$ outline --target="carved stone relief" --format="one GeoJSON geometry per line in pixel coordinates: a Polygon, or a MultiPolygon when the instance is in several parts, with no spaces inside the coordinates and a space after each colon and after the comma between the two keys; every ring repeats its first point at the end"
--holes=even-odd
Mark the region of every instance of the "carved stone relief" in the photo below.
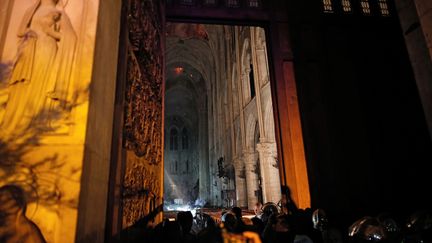
{"type": "Polygon", "coordinates": [[[129,38],[128,53],[127,82],[124,134],[126,148],[134,151],[138,157],[143,157],[151,164],[156,164],[160,163],[162,124],[162,100],[163,56],[161,38],[161,31],[162,27],[159,12],[158,2],[149,0],[147,1],[138,1],[134,0],[130,2],[130,11],[128,15],[129,38]]]}
{"type": "Polygon", "coordinates": [[[20,136],[30,127],[45,131],[59,129],[53,124],[58,120],[62,120],[66,113],[65,109],[68,105],[68,95],[77,39],[76,33],[66,12],[62,10],[65,6],[56,6],[56,1],[38,1],[26,10],[16,33],[19,39],[18,49],[7,80],[8,90],[8,98],[5,106],[5,110],[0,125],[3,137],[20,136]]]}
{"type": "Polygon", "coordinates": [[[47,242],[74,242],[76,229],[82,168],[88,109],[88,89],[92,74],[97,19],[99,8],[99,0],[78,0],[74,1],[58,0],[32,0],[26,1],[0,0],[0,22],[1,28],[0,47],[2,51],[0,59],[0,159],[0,185],[13,184],[22,188],[27,201],[26,215],[38,226],[47,242]]]}
{"type": "Polygon", "coordinates": [[[160,1],[152,0],[129,0],[127,26],[129,30],[128,37],[127,77],[126,84],[124,134],[124,148],[129,151],[125,162],[126,166],[123,183],[123,227],[129,226],[150,212],[162,203],[162,190],[161,185],[162,175],[162,109],[163,55],[162,42],[163,34],[162,16],[160,12],[160,1]]]}
{"type": "Polygon", "coordinates": [[[156,204],[160,197],[160,188],[157,182],[160,179],[156,173],[147,167],[147,165],[138,158],[132,159],[133,155],[127,162],[127,167],[124,178],[123,189],[123,224],[129,226],[136,222],[136,221],[149,213],[156,208],[156,204]]]}

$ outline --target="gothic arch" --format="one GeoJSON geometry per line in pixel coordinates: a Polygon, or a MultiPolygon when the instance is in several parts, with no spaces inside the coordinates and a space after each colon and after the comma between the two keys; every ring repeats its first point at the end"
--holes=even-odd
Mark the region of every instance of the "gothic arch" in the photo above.
{"type": "Polygon", "coordinates": [[[172,42],[177,41],[177,44],[168,45],[166,46],[171,46],[166,52],[167,67],[172,66],[176,63],[185,63],[189,65],[198,71],[202,76],[206,83],[206,89],[209,90],[211,86],[209,85],[216,80],[216,75],[217,69],[214,54],[214,52],[206,41],[190,39],[191,40],[186,40],[180,43],[177,39],[167,39],[167,42],[172,41],[172,42]]]}

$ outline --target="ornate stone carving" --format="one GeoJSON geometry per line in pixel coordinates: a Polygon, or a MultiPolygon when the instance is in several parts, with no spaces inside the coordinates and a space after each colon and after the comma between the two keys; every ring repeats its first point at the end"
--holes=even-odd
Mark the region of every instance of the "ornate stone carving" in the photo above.
{"type": "Polygon", "coordinates": [[[277,150],[276,143],[274,142],[261,142],[256,145],[256,149],[259,153],[268,154],[268,155],[273,157],[277,157],[277,150]]]}
{"type": "Polygon", "coordinates": [[[150,164],[159,164],[161,160],[162,118],[162,93],[163,71],[163,56],[161,39],[162,31],[159,1],[149,0],[143,1],[131,0],[128,16],[129,37],[126,94],[126,101],[124,131],[125,148],[133,150],[138,157],[144,157],[150,164]]]}
{"type": "Polygon", "coordinates": [[[123,185],[123,191],[122,195],[123,201],[123,225],[128,226],[132,225],[137,220],[150,213],[157,206],[156,203],[160,198],[160,188],[157,182],[159,178],[138,159],[129,161],[125,175],[123,185]]]}
{"type": "Polygon", "coordinates": [[[77,37],[67,14],[56,7],[57,1],[45,1],[37,0],[26,12],[21,21],[17,34],[20,40],[13,68],[8,81],[9,95],[3,118],[0,124],[0,134],[5,137],[20,136],[31,127],[39,131],[52,131],[58,128],[58,124],[54,120],[64,119],[67,115],[66,109],[69,103],[71,74],[75,53],[76,41],[77,37]]]}
{"type": "Polygon", "coordinates": [[[154,211],[162,204],[161,174],[162,169],[162,112],[163,52],[162,46],[163,31],[160,1],[156,0],[128,0],[127,24],[129,32],[128,37],[127,73],[125,103],[124,131],[123,138],[125,150],[128,150],[125,163],[125,173],[123,178],[122,203],[123,227],[130,226],[144,216],[149,214],[156,215],[154,211]]]}

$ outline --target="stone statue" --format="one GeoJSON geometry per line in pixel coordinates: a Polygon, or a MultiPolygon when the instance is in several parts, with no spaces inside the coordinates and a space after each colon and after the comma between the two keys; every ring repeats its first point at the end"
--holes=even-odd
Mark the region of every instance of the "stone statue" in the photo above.
{"type": "Polygon", "coordinates": [[[45,243],[46,241],[37,225],[32,221],[26,217],[25,213],[26,209],[26,202],[23,190],[19,186],[13,185],[7,185],[0,187],[0,242],[9,243],[14,243],[18,242],[27,243],[45,243]]]}
{"type": "Polygon", "coordinates": [[[18,29],[19,44],[17,53],[11,75],[8,82],[9,94],[3,119],[0,126],[0,135],[6,136],[14,134],[19,136],[38,120],[42,123],[47,123],[48,114],[53,110],[54,106],[65,102],[67,99],[75,50],[76,40],[76,36],[69,19],[63,9],[64,5],[62,1],[56,0],[36,0],[36,3],[27,10],[18,29]]]}

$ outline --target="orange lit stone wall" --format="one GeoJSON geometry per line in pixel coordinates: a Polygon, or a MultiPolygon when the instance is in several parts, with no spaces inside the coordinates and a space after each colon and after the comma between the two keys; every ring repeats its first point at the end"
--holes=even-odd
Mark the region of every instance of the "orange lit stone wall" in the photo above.
{"type": "MultiPolygon", "coordinates": [[[[19,185],[25,190],[28,203],[26,215],[37,224],[48,242],[74,242],[76,228],[81,176],[89,99],[89,87],[91,79],[95,36],[99,0],[86,0],[60,1],[56,7],[59,18],[54,15],[46,19],[48,28],[55,32],[61,38],[45,36],[39,31],[35,40],[34,57],[31,62],[24,62],[26,53],[30,53],[31,36],[27,30],[25,37],[18,37],[19,26],[26,18],[26,10],[37,14],[37,0],[2,0],[0,4],[1,9],[0,18],[0,55],[0,156],[2,160],[0,166],[0,186],[11,183],[19,185]],[[31,73],[26,81],[13,83],[11,77],[17,75],[18,68],[23,68],[31,73]],[[40,91],[27,91],[25,87],[35,87],[39,81],[43,81],[40,91]],[[46,62],[47,55],[40,55],[50,48],[52,61],[46,62]],[[15,114],[19,122],[6,121],[9,114],[15,114]],[[7,111],[14,106],[24,110],[7,111]],[[41,70],[46,70],[44,74],[37,74],[41,70]],[[40,68],[35,68],[36,64],[41,64],[40,68]],[[24,117],[28,118],[29,122],[24,122],[24,117]],[[53,87],[48,87],[50,80],[53,87]],[[44,66],[40,63],[50,63],[44,66]]],[[[27,27],[33,28],[32,24],[27,27]]]]}

